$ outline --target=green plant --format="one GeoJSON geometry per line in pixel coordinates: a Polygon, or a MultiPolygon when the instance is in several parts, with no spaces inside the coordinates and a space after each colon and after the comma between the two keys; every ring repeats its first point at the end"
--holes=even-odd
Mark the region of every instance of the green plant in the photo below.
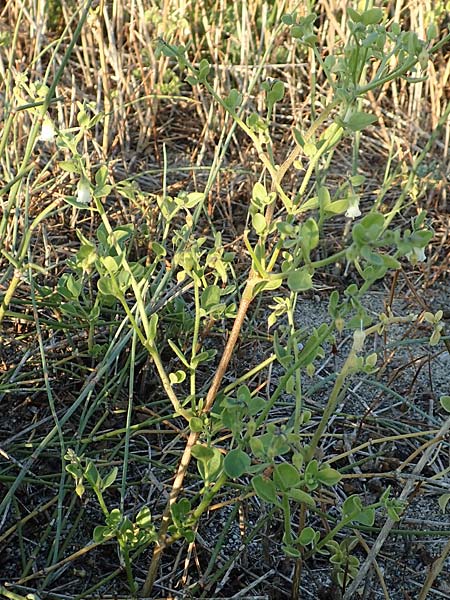
{"type": "Polygon", "coordinates": [[[132,563],[129,553],[156,540],[156,533],[149,508],[145,506],[138,512],[133,522],[117,508],[109,510],[104,497],[104,492],[113,485],[119,472],[116,467],[111,470],[105,478],[101,477],[94,463],[90,460],[84,461],[76,455],[73,450],[69,449],[66,455],[66,470],[75,480],[77,494],[81,499],[85,492],[85,484],[86,482],[95,494],[97,498],[105,519],[105,525],[99,525],[94,529],[93,536],[94,542],[99,543],[113,538],[117,539],[120,555],[125,568],[131,593],[135,594],[138,588],[132,573],[132,563]]]}
{"type": "MultiPolygon", "coordinates": [[[[53,439],[58,436],[61,464],[52,550],[43,569],[29,574],[33,563],[25,555],[21,531],[22,584],[35,577],[45,577],[41,590],[65,562],[69,540],[61,535],[75,506],[81,521],[86,501],[97,502],[103,516],[91,533],[96,547],[113,540],[118,546],[120,567],[113,575],[125,571],[129,594],[137,595],[134,563],[153,544],[155,549],[143,593],[150,596],[163,550],[181,539],[192,544],[203,516],[222,493],[265,503],[282,528],[280,538],[284,552],[296,562],[292,596],[298,593],[303,561],[324,556],[329,560],[334,580],[344,591],[360,570],[353,530],[374,528],[376,518],[397,522],[406,503],[383,490],[369,503],[355,493],[341,500],[348,452],[330,456],[326,445],[332,420],[352,380],[373,381],[380,363],[377,354],[366,349],[370,340],[385,335],[390,327],[425,325],[430,346],[446,340],[442,310],[398,317],[389,310],[375,314],[364,306],[369,288],[409,261],[412,266],[424,260],[433,233],[425,210],[405,222],[404,209],[418,201],[426,157],[437,132],[433,132],[408,174],[404,164],[392,171],[393,149],[390,154],[382,189],[369,201],[370,181],[360,172],[361,134],[378,119],[367,110],[368,95],[402,79],[404,84],[424,82],[428,62],[449,37],[433,45],[437,29],[430,26],[426,41],[388,21],[380,9],[348,10],[345,39],[322,48],[315,14],[285,14],[282,27],[273,26],[280,6],[275,2],[268,16],[255,18],[261,28],[258,67],[248,86],[230,69],[230,79],[236,87],[223,94],[213,81],[215,48],[208,22],[221,21],[221,13],[203,14],[201,32],[209,47],[190,48],[160,40],[155,54],[151,45],[132,65],[133,82],[152,89],[144,70],[159,71],[160,90],[179,93],[183,85],[191,85],[206,108],[211,97],[210,126],[219,108],[226,121],[204,192],[167,192],[168,158],[163,145],[162,194],[146,194],[130,181],[118,181],[107,151],[114,128],[132,104],[144,132],[147,121],[114,45],[108,3],[89,12],[89,2],[61,63],[55,46],[56,83],[49,85],[50,71],[36,84],[21,75],[6,95],[4,131],[0,135],[0,157],[8,177],[1,190],[0,246],[7,269],[0,279],[6,290],[0,308],[0,323],[20,315],[36,326],[43,377],[28,378],[33,393],[46,392],[55,427],[23,447],[35,446],[16,478],[6,473],[9,488],[0,506],[6,514],[22,482],[55,483],[29,470],[44,451],[53,452],[53,439]],[[246,136],[261,165],[249,199],[243,240],[245,263],[204,209],[224,157],[235,134],[246,136]],[[311,69],[310,116],[293,115],[292,150],[282,159],[278,142],[280,104],[286,109],[286,81],[257,79],[271,52],[270,44],[287,25],[297,45],[298,55],[318,67],[326,87],[315,89],[317,69],[311,69]],[[73,127],[56,127],[53,111],[56,88],[88,12],[100,42],[91,63],[101,65],[104,110],[86,99],[72,104],[73,127]],[[238,373],[223,387],[222,381],[254,300],[270,303],[266,339],[273,343],[273,354],[248,371],[238,373]],[[126,510],[135,462],[148,464],[175,478],[161,521],[145,502],[141,509],[126,510]],[[32,248],[36,234],[56,217],[69,218],[77,237],[77,251],[64,260],[63,270],[34,263],[32,248]],[[353,283],[328,293],[328,318],[307,329],[302,320],[302,302],[333,265],[344,266],[353,283]],[[178,468],[132,453],[132,436],[139,434],[151,447],[153,435],[161,440],[161,422],[169,424],[186,443],[178,468]],[[25,156],[16,170],[6,150],[11,138],[18,139],[19,117],[32,121],[25,156]],[[54,369],[70,377],[70,407],[61,415],[49,383],[54,369]],[[327,175],[338,150],[349,139],[353,148],[351,166],[336,185],[327,175]],[[49,178],[66,196],[52,200],[29,221],[30,203],[49,178]],[[321,361],[343,340],[340,356],[326,382],[312,380],[321,361]],[[50,363],[44,332],[47,328],[66,341],[67,354],[50,363]],[[279,381],[263,394],[252,378],[276,362],[279,381]],[[121,476],[117,468],[103,470],[94,444],[119,439],[108,451],[108,458],[122,464],[121,476]],[[162,385],[137,388],[138,370],[152,364],[162,385]],[[54,151],[35,179],[33,156],[37,148],[54,151]],[[130,210],[125,219],[115,214],[112,199],[128,200],[130,210]],[[384,202],[386,192],[397,183],[403,187],[392,206],[384,202]],[[134,423],[136,397],[152,416],[134,423]],[[325,390],[323,406],[308,403],[314,390],[325,390]],[[188,490],[182,490],[192,457],[196,464],[188,490]],[[218,366],[215,362],[220,347],[216,333],[228,338],[218,366]],[[19,311],[26,304],[19,292],[30,287],[30,311],[19,311]],[[285,393],[290,397],[281,420],[276,408],[285,393]],[[330,223],[340,234],[335,241],[326,238],[330,223]],[[76,496],[65,482],[65,472],[74,478],[76,496]],[[75,430],[63,427],[74,414],[77,418],[75,430]],[[204,213],[211,227],[198,229],[204,213]],[[294,190],[285,180],[293,172],[294,190]],[[50,270],[58,275],[44,285],[50,270]],[[64,515],[64,499],[71,505],[64,515]]],[[[190,21],[150,9],[143,17],[158,32],[182,40],[190,21]]],[[[140,20],[112,2],[113,19],[120,33],[140,20]]],[[[22,360],[0,383],[1,395],[22,384],[22,360]]],[[[247,55],[232,38],[230,55],[245,62],[247,55]]],[[[233,31],[231,20],[239,10],[227,5],[225,30],[233,31]]],[[[89,43],[82,39],[83,56],[90,56],[89,43]]],[[[291,60],[286,46],[282,46],[283,61],[291,60]]],[[[100,580],[85,594],[90,595],[103,584],[100,580]]],[[[448,500],[444,493],[440,502],[444,511],[448,500]]]]}
{"type": "MultiPolygon", "coordinates": [[[[223,486],[227,479],[252,474],[252,485],[257,495],[281,509],[284,514],[284,540],[286,553],[301,558],[300,549],[305,536],[304,529],[295,537],[291,530],[291,502],[299,503],[303,510],[316,506],[313,493],[321,486],[334,486],[341,480],[339,472],[313,458],[349,376],[360,371],[371,373],[376,367],[376,355],[362,356],[365,338],[372,333],[380,333],[390,324],[416,318],[380,314],[380,321],[370,328],[370,318],[360,301],[372,284],[400,265],[399,259],[407,255],[412,261],[424,259],[423,251],[434,233],[426,228],[424,212],[415,220],[411,230],[391,229],[385,216],[373,208],[351,227],[351,237],[347,247],[316,261],[311,254],[320,244],[323,222],[344,213],[352,221],[361,215],[359,192],[365,181],[357,172],[357,154],[354,155],[353,172],[348,186],[334,193],[326,186],[326,169],[339,142],[346,136],[352,136],[357,144],[361,130],[376,122],[376,117],[360,109],[366,93],[402,76],[412,82],[422,78],[433,47],[410,31],[404,32],[395,24],[389,29],[385,24],[382,10],[370,9],[362,13],[349,9],[349,38],[339,56],[322,57],[314,27],[315,13],[299,20],[295,14],[285,16],[284,22],[301,45],[311,48],[317,61],[321,64],[334,98],[313,121],[308,131],[293,130],[295,148],[280,166],[276,164],[271,132],[274,109],[284,96],[283,82],[261,84],[266,96],[266,114],[251,113],[243,119],[243,95],[235,88],[222,100],[208,81],[210,65],[204,58],[195,69],[189,62],[184,48],[161,42],[158,51],[177,61],[180,69],[190,70],[187,80],[192,86],[203,85],[250,139],[272,183],[268,190],[261,180],[254,186],[249,213],[254,234],[245,231],[244,241],[252,261],[232,332],[206,399],[197,403],[191,423],[191,433],[181,460],[143,592],[147,595],[151,591],[162,549],[171,541],[166,538],[170,520],[170,507],[176,503],[191,456],[196,457],[206,489],[223,486]],[[248,387],[239,388],[236,398],[215,399],[249,304],[262,292],[279,288],[285,282],[290,290],[289,302],[280,299],[268,322],[273,326],[283,313],[287,314],[290,325],[288,346],[283,347],[275,337],[275,352],[287,375],[280,384],[289,387],[296,397],[295,418],[292,426],[281,430],[264,423],[280,389],[265,403],[253,397],[248,387]],[[353,345],[341,370],[337,375],[332,393],[309,444],[299,444],[299,433],[309,417],[303,406],[301,382],[301,367],[312,373],[314,360],[334,333],[345,328],[353,329],[353,345]],[[312,288],[314,275],[320,269],[343,258],[354,266],[362,281],[361,285],[349,285],[342,303],[335,291],[330,298],[331,325],[321,325],[299,350],[292,316],[299,294],[312,288]],[[224,461],[213,446],[213,433],[224,428],[231,430],[232,441],[224,461]],[[298,189],[292,196],[283,190],[283,178],[292,165],[303,173],[298,189]],[[282,202],[283,212],[274,219],[275,205],[278,199],[282,202]],[[260,474],[269,467],[274,470],[272,477],[260,474]],[[205,437],[207,448],[199,444],[200,433],[205,437]],[[317,214],[299,222],[302,213],[317,214]],[[283,456],[290,456],[289,462],[276,462],[283,456]],[[303,170],[301,156],[309,165],[303,170]],[[323,173],[313,182],[313,173],[323,173]],[[261,427],[267,431],[258,435],[261,427]]],[[[353,575],[357,564],[347,556],[354,543],[338,544],[326,536],[339,583],[353,575]]],[[[357,518],[345,503],[343,524],[358,518],[373,523],[374,508],[363,509],[358,498],[357,518]]]]}

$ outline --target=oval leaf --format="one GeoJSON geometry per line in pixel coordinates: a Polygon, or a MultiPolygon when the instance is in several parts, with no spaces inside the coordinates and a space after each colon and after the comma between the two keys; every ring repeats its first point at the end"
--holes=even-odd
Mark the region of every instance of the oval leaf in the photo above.
{"type": "Polygon", "coordinates": [[[446,412],[450,413],[450,396],[441,396],[440,399],[440,403],[443,408],[446,412]]]}
{"type": "Polygon", "coordinates": [[[316,503],[312,496],[306,492],[297,488],[292,488],[287,493],[288,497],[294,500],[299,503],[302,503],[313,508],[315,507],[316,503]]]}
{"type": "Polygon", "coordinates": [[[233,478],[237,478],[241,476],[248,471],[251,464],[250,457],[243,451],[239,449],[232,449],[227,455],[224,460],[224,468],[225,472],[229,477],[233,478]]]}
{"type": "Polygon", "coordinates": [[[257,475],[252,480],[252,485],[258,497],[267,502],[272,504],[279,505],[279,502],[277,497],[275,485],[272,480],[266,478],[261,475],[257,475]]]}
{"type": "Polygon", "coordinates": [[[289,287],[291,291],[298,292],[305,291],[312,288],[312,276],[304,269],[297,269],[289,274],[287,281],[289,287]]]}
{"type": "Polygon", "coordinates": [[[377,120],[377,116],[375,115],[362,112],[354,112],[345,124],[352,131],[359,131],[370,125],[377,120]]]}
{"type": "Polygon", "coordinates": [[[340,481],[342,477],[340,473],[336,470],[330,467],[325,467],[320,469],[316,477],[319,482],[327,486],[334,486],[340,481]]]}
{"type": "Polygon", "coordinates": [[[292,465],[287,463],[283,463],[276,466],[274,470],[273,477],[275,483],[278,489],[285,491],[297,486],[300,482],[300,476],[298,470],[292,465]]]}

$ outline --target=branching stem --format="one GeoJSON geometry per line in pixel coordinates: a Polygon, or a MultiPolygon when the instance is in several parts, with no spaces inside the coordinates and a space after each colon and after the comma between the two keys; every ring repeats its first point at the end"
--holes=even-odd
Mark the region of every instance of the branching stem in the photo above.
{"type": "MultiPolygon", "coordinates": [[[[167,542],[166,538],[170,520],[170,508],[176,501],[181,490],[186,473],[192,457],[192,449],[195,445],[199,436],[199,432],[191,432],[188,439],[181,459],[163,516],[158,538],[154,550],[152,559],[142,591],[144,597],[150,596],[156,578],[161,557],[167,542]]],[[[202,412],[204,414],[209,413],[212,407],[224,375],[226,371],[243,325],[247,311],[252,300],[255,286],[261,280],[251,271],[245,287],[234,323],[220,362],[208,392],[202,412]]]]}

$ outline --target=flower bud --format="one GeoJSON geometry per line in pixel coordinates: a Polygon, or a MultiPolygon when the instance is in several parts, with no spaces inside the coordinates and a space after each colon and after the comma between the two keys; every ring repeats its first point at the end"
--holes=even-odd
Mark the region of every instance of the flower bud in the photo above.
{"type": "Polygon", "coordinates": [[[338,332],[340,333],[343,331],[344,325],[345,323],[343,318],[341,317],[337,317],[335,320],[335,326],[338,332]]]}
{"type": "Polygon", "coordinates": [[[346,217],[349,218],[353,219],[360,216],[361,212],[359,208],[359,198],[357,195],[353,195],[349,200],[349,204],[347,210],[345,214],[346,217]]]}
{"type": "Polygon", "coordinates": [[[82,204],[89,204],[91,201],[91,193],[90,184],[88,180],[83,176],[78,183],[77,192],[77,201],[82,204]]]}
{"type": "Polygon", "coordinates": [[[364,330],[360,329],[354,331],[353,338],[353,350],[357,353],[361,352],[363,348],[366,335],[364,330]]]}
{"type": "Polygon", "coordinates": [[[38,139],[43,142],[50,142],[54,141],[56,133],[55,128],[53,123],[49,117],[45,117],[42,124],[41,131],[40,135],[38,139]]]}

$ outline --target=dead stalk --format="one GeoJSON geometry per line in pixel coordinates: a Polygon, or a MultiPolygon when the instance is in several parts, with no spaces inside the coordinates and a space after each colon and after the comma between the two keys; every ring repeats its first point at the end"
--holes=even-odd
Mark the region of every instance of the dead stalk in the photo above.
{"type": "MultiPolygon", "coordinates": [[[[160,560],[166,544],[166,536],[170,521],[170,508],[176,501],[181,490],[186,473],[191,460],[192,450],[198,439],[199,433],[191,432],[187,441],[175,478],[163,516],[158,538],[154,550],[152,559],[142,591],[142,596],[149,597],[156,579],[160,560]]],[[[202,414],[210,412],[238,339],[248,308],[253,298],[254,287],[259,280],[257,276],[251,271],[240,303],[237,315],[223,354],[205,401],[202,414]]]]}

